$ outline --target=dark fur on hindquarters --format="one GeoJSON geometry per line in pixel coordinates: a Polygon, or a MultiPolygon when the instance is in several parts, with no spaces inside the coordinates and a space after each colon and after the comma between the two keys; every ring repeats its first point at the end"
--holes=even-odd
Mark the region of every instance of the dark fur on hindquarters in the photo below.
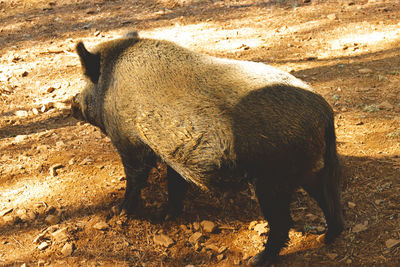
{"type": "Polygon", "coordinates": [[[338,188],[340,176],[340,170],[337,156],[333,112],[328,103],[303,82],[291,75],[265,64],[217,58],[193,52],[167,41],[139,38],[136,32],[121,38],[100,44],[90,53],[81,42],[76,46],[87,82],[86,88],[74,98],[72,109],[75,116],[83,119],[98,127],[107,134],[118,151],[125,169],[127,184],[124,201],[120,207],[130,213],[137,212],[140,192],[146,181],[149,170],[160,159],[168,165],[168,213],[172,216],[180,215],[183,207],[182,200],[187,187],[186,180],[207,191],[230,190],[248,182],[253,184],[263,215],[270,225],[269,237],[264,250],[251,260],[253,265],[270,264],[274,262],[288,239],[288,232],[292,222],[289,210],[292,195],[295,189],[302,187],[316,200],[323,211],[328,225],[326,242],[330,242],[341,233],[344,226],[338,188]]]}

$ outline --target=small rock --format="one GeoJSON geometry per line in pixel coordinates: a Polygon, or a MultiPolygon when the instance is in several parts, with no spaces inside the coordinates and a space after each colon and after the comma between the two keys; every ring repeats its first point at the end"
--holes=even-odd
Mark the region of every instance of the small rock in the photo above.
{"type": "Polygon", "coordinates": [[[336,20],[337,18],[336,14],[330,14],[326,16],[328,17],[327,18],[330,20],[336,20]]]}
{"type": "Polygon", "coordinates": [[[210,221],[205,220],[201,222],[201,225],[204,231],[208,233],[211,233],[215,231],[216,227],[215,223],[214,223],[210,221]]]}
{"type": "Polygon", "coordinates": [[[253,230],[254,228],[258,223],[258,221],[254,221],[250,222],[250,223],[248,227],[249,230],[253,230]]]}
{"type": "Polygon", "coordinates": [[[352,209],[355,208],[356,204],[353,202],[348,202],[348,207],[352,209]]]}
{"type": "Polygon", "coordinates": [[[67,257],[68,256],[72,255],[74,248],[74,247],[73,243],[65,243],[62,249],[61,248],[61,253],[65,256],[67,257]]]}
{"type": "Polygon", "coordinates": [[[20,143],[24,141],[27,137],[27,135],[18,135],[14,138],[13,143],[20,143]]]}
{"type": "Polygon", "coordinates": [[[49,87],[46,91],[47,93],[51,93],[55,91],[55,88],[53,87],[49,87]]]}
{"type": "Polygon", "coordinates": [[[194,222],[193,225],[193,227],[194,231],[198,231],[200,228],[200,224],[198,222],[194,222]]]}
{"type": "Polygon", "coordinates": [[[54,225],[59,223],[60,219],[58,216],[54,215],[49,215],[45,218],[45,222],[49,225],[54,225]]]}
{"type": "Polygon", "coordinates": [[[219,247],[214,244],[209,244],[205,245],[205,248],[209,250],[214,250],[212,251],[218,252],[219,248],[219,247]]]}
{"type": "Polygon", "coordinates": [[[15,223],[16,219],[14,216],[9,215],[5,215],[4,217],[3,215],[3,220],[5,224],[9,224],[10,225],[15,223]]]}
{"type": "Polygon", "coordinates": [[[199,241],[199,239],[203,236],[201,232],[196,232],[190,236],[189,241],[190,243],[195,244],[199,241]]]}
{"type": "Polygon", "coordinates": [[[39,250],[43,250],[49,247],[50,244],[47,242],[42,242],[38,247],[39,250]]]}
{"type": "Polygon", "coordinates": [[[0,212],[0,216],[3,216],[13,211],[13,208],[8,208],[6,209],[5,209],[0,212]]]}
{"type": "Polygon", "coordinates": [[[38,115],[39,113],[38,109],[37,108],[33,108],[32,111],[34,115],[38,115]]]}
{"type": "Polygon", "coordinates": [[[174,242],[171,238],[166,235],[162,234],[158,235],[155,235],[153,239],[153,240],[155,244],[163,246],[168,248],[174,244],[174,242]]]}
{"type": "Polygon", "coordinates": [[[366,68],[361,68],[363,69],[359,69],[358,72],[361,74],[366,74],[374,72],[370,69],[366,68]]]}
{"type": "Polygon", "coordinates": [[[392,106],[389,102],[385,101],[376,106],[377,108],[383,110],[381,109],[388,110],[392,110],[394,108],[393,105],[392,106]]]}
{"type": "Polygon", "coordinates": [[[57,170],[58,169],[63,168],[61,167],[65,167],[63,165],[58,163],[59,164],[56,164],[52,165],[49,169],[50,176],[54,177],[58,175],[57,170]]]}
{"type": "Polygon", "coordinates": [[[390,249],[400,244],[400,240],[394,239],[388,239],[385,243],[385,244],[388,249],[390,249]]]}
{"type": "Polygon", "coordinates": [[[95,229],[99,230],[103,230],[103,231],[107,229],[108,229],[109,225],[105,222],[100,222],[96,223],[93,227],[95,229]]]}
{"type": "Polygon", "coordinates": [[[54,239],[55,242],[60,243],[66,242],[68,239],[67,229],[68,228],[64,227],[52,233],[51,234],[51,235],[54,239]]]}
{"type": "Polygon", "coordinates": [[[339,254],[333,253],[327,253],[327,255],[330,260],[334,260],[338,255],[339,254]]]}
{"type": "Polygon", "coordinates": [[[24,110],[19,110],[15,112],[15,115],[18,117],[26,117],[28,116],[28,112],[24,110]]]}
{"type": "Polygon", "coordinates": [[[258,234],[260,236],[264,234],[268,233],[269,229],[268,224],[268,222],[264,222],[266,223],[261,223],[257,224],[254,228],[254,232],[255,230],[258,234]]]}
{"type": "Polygon", "coordinates": [[[352,232],[354,233],[358,233],[364,231],[368,229],[367,224],[368,226],[368,222],[366,222],[368,221],[364,222],[364,224],[358,224],[353,227],[352,232]]]}
{"type": "Polygon", "coordinates": [[[224,254],[220,254],[217,256],[217,260],[220,261],[224,259],[225,257],[225,255],[224,254]]]}

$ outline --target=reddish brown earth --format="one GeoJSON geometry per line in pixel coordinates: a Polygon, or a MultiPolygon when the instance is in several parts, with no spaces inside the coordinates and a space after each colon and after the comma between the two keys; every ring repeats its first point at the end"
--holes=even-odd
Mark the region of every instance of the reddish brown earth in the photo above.
{"type": "Polygon", "coordinates": [[[227,266],[242,265],[260,250],[267,237],[252,230],[256,224],[264,222],[250,191],[245,191],[238,195],[213,198],[195,188],[189,191],[183,215],[173,221],[159,222],[151,216],[166,201],[165,170],[162,165],[152,171],[149,185],[141,194],[150,210],[139,216],[126,217],[113,215],[112,208],[122,200],[125,184],[121,162],[110,141],[95,128],[71,118],[65,101],[81,89],[82,83],[79,64],[74,48],[78,40],[84,40],[89,48],[102,41],[117,37],[134,28],[143,36],[172,40],[193,50],[217,56],[265,62],[283,69],[308,82],[334,107],[337,123],[338,149],[345,167],[343,198],[346,215],[346,229],[336,242],[328,246],[322,244],[323,237],[315,233],[325,228],[322,214],[315,203],[301,191],[295,193],[292,211],[297,226],[290,233],[291,241],[276,266],[323,266],[327,265],[376,266],[400,266],[400,110],[400,6],[397,0],[279,1],[214,0],[128,1],[82,0],[78,1],[6,0],[0,3],[0,266],[82,265],[157,266],[227,266]],[[209,234],[197,225],[205,219],[214,222],[219,230],[209,234]],[[167,235],[174,243],[167,248],[154,242],[154,236],[167,235]],[[190,242],[190,236],[200,231],[203,235],[195,245],[190,242]]]}

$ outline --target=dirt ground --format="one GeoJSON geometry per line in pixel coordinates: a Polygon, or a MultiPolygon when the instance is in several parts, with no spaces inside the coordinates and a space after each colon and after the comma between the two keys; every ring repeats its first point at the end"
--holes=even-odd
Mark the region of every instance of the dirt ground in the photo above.
{"type": "Polygon", "coordinates": [[[183,215],[171,221],[160,222],[151,215],[164,206],[166,199],[165,168],[161,165],[151,171],[149,184],[141,193],[149,211],[128,218],[113,214],[114,207],[122,200],[125,187],[125,179],[121,162],[109,139],[96,128],[73,119],[69,114],[69,107],[64,102],[82,88],[83,82],[75,45],[81,39],[89,48],[100,42],[118,37],[132,29],[138,29],[140,36],[172,40],[193,50],[217,56],[264,62],[283,69],[308,82],[333,106],[335,110],[339,153],[345,168],[344,187],[342,197],[345,210],[346,231],[330,246],[323,245],[323,236],[318,234],[325,229],[325,221],[317,205],[300,189],[294,197],[292,213],[297,226],[290,232],[291,240],[276,266],[400,266],[400,5],[397,0],[286,0],[255,1],[245,0],[230,1],[208,0],[115,0],[46,1],[42,0],[5,0],[0,3],[0,266],[100,266],[242,266],[261,249],[268,230],[250,189],[235,196],[211,197],[195,188],[189,190],[183,215]],[[218,228],[210,233],[202,223],[209,220],[218,228]]]}

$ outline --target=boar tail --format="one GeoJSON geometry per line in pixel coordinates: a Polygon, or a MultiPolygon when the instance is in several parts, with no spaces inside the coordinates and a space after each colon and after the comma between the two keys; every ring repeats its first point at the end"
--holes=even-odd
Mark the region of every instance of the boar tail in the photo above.
{"type": "Polygon", "coordinates": [[[340,200],[340,195],[339,188],[342,176],[341,165],[338,158],[336,146],[336,138],[333,118],[331,118],[325,134],[326,149],[325,154],[325,166],[321,172],[320,177],[322,184],[322,199],[320,199],[319,203],[324,212],[328,226],[328,232],[325,239],[327,243],[331,242],[343,230],[344,226],[343,212],[340,200]]]}

